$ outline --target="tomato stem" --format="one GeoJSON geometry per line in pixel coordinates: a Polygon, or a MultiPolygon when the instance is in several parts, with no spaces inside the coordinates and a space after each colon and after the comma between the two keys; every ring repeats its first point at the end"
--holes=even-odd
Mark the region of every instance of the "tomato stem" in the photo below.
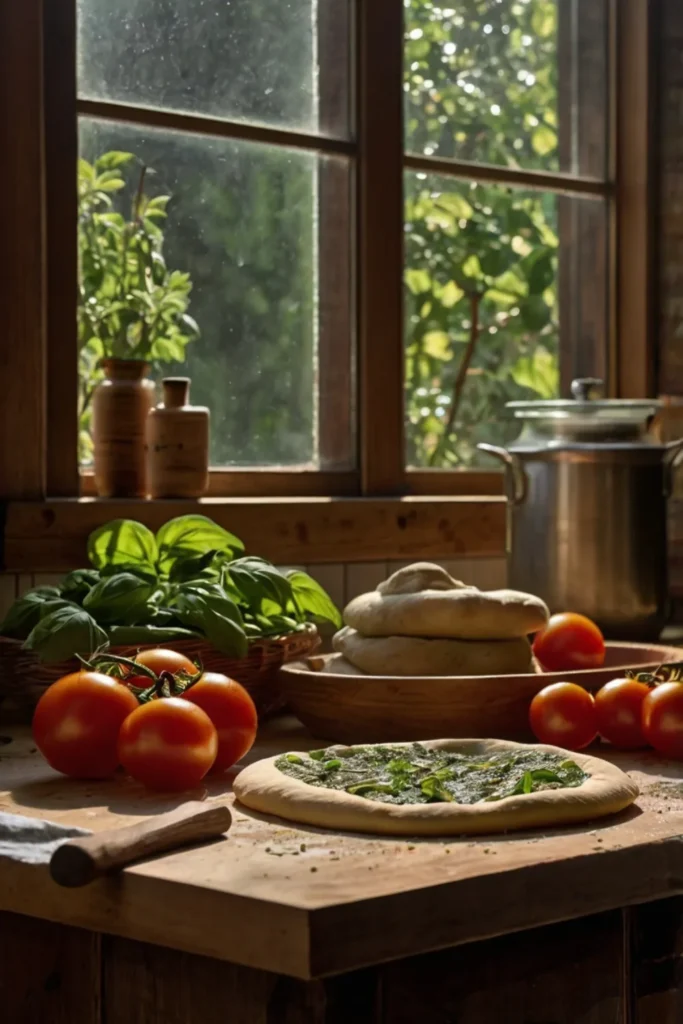
{"type": "Polygon", "coordinates": [[[92,666],[109,663],[125,666],[134,671],[136,675],[143,675],[149,677],[155,684],[157,681],[157,676],[152,669],[129,658],[122,656],[109,653],[96,655],[92,660],[92,666]]]}

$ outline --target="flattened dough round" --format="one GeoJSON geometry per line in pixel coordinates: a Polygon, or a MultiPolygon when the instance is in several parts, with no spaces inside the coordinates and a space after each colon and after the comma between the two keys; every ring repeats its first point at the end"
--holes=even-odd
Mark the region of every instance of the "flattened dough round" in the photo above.
{"type": "Polygon", "coordinates": [[[402,636],[366,637],[346,626],[333,637],[333,648],[355,667],[370,675],[403,676],[476,676],[525,674],[533,671],[531,646],[525,637],[507,640],[476,641],[449,639],[428,639],[402,636]]]}
{"type": "Polygon", "coordinates": [[[336,653],[326,659],[321,670],[323,674],[347,675],[356,676],[366,676],[365,672],[353,665],[339,653],[336,653]]]}
{"type": "MultiPolygon", "coordinates": [[[[623,810],[637,798],[639,791],[634,781],[617,767],[601,759],[567,751],[552,746],[534,745],[535,750],[561,755],[573,761],[590,776],[580,787],[541,791],[508,797],[495,801],[464,805],[452,803],[393,805],[340,791],[310,785],[283,773],[275,765],[276,757],[261,760],[245,768],[235,779],[233,786],[236,797],[244,805],[256,811],[323,828],[378,834],[409,835],[444,835],[481,834],[590,821],[623,810]]],[[[424,741],[424,747],[485,756],[527,747],[523,744],[498,740],[463,740],[424,741]]]]}
{"type": "Polygon", "coordinates": [[[388,594],[375,591],[358,596],[348,604],[344,612],[345,623],[367,637],[409,636],[427,638],[446,638],[466,640],[502,640],[524,637],[542,628],[547,623],[549,612],[543,601],[535,596],[511,590],[503,590],[482,592],[472,588],[447,590],[425,590],[413,593],[388,594]]]}

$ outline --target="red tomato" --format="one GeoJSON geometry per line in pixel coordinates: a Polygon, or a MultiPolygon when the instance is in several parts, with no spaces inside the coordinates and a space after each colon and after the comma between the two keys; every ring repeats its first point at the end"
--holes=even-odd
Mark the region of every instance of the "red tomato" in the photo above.
{"type": "Polygon", "coordinates": [[[595,697],[595,705],[598,731],[601,736],[618,748],[627,749],[635,749],[646,745],[642,724],[643,703],[650,693],[650,688],[644,683],[629,679],[614,679],[601,688],[595,697]]]}
{"type": "Polygon", "coordinates": [[[533,643],[533,652],[545,671],[560,672],[600,667],[604,663],[605,651],[604,639],[598,627],[587,617],[573,613],[564,613],[551,616],[547,626],[535,636],[533,643]]]}
{"type": "Polygon", "coordinates": [[[659,685],[650,691],[643,703],[643,732],[646,739],[658,752],[675,759],[683,759],[683,685],[673,682],[667,682],[659,685]]]}
{"type": "Polygon", "coordinates": [[[217,731],[204,711],[188,701],[175,697],[159,699],[142,705],[122,723],[119,736],[118,751],[121,764],[132,777],[154,790],[180,791],[196,787],[213,765],[218,747],[217,731]]]}
{"type": "Polygon", "coordinates": [[[137,663],[150,669],[158,675],[165,671],[175,674],[182,671],[192,675],[197,675],[197,666],[188,658],[172,649],[156,648],[141,651],[134,657],[137,663]]]}
{"type": "Polygon", "coordinates": [[[257,713],[254,703],[249,694],[239,683],[221,674],[215,673],[204,673],[198,682],[191,686],[183,696],[187,700],[202,708],[213,722],[218,734],[218,753],[213,768],[218,771],[227,769],[241,759],[251,748],[255,738],[257,726],[257,713]]]}
{"type": "Polygon", "coordinates": [[[572,750],[579,750],[589,745],[597,736],[597,727],[594,698],[591,694],[578,685],[567,682],[559,682],[546,687],[535,696],[530,706],[529,721],[534,734],[541,742],[560,746],[572,750]]]}
{"type": "Polygon", "coordinates": [[[38,748],[51,766],[64,774],[79,778],[104,778],[113,774],[118,766],[117,743],[121,724],[139,705],[133,693],[115,679],[102,673],[90,671],[81,671],[63,677],[48,688],[38,702],[33,719],[33,735],[38,748]]]}

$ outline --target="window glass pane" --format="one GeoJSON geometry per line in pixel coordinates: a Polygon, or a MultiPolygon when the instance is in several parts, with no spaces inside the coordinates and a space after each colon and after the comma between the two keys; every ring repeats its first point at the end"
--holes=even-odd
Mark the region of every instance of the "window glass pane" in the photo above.
{"type": "Polygon", "coordinates": [[[428,0],[405,0],[405,85],[406,140],[408,151],[424,155],[555,171],[559,170],[601,178],[605,176],[607,89],[607,17],[603,0],[452,0],[446,5],[428,0]]]}
{"type": "Polygon", "coordinates": [[[491,464],[475,450],[477,442],[507,443],[519,432],[503,411],[506,401],[546,399],[566,394],[573,375],[606,376],[606,210],[603,201],[560,197],[551,193],[517,190],[445,177],[409,173],[406,177],[406,269],[405,273],[407,465],[416,467],[459,468],[491,464]]]}
{"type": "Polygon", "coordinates": [[[84,97],[158,107],[342,136],[348,132],[348,0],[114,0],[78,0],[79,48],[79,91],[84,97]]]}
{"type": "MultiPolygon", "coordinates": [[[[156,332],[155,377],[184,373],[192,378],[192,402],[212,409],[212,463],[219,466],[298,465],[326,468],[348,468],[352,461],[351,344],[349,286],[349,180],[346,162],[287,149],[82,119],[80,126],[81,154],[90,163],[113,150],[135,155],[119,168],[125,189],[114,179],[104,184],[116,210],[128,219],[145,166],[144,193],[170,196],[166,218],[157,221],[165,232],[163,252],[167,270],[191,275],[189,314],[198,325],[200,336],[185,346],[159,326],[154,310],[147,310],[145,295],[137,295],[135,309],[144,308],[123,330],[124,339],[136,340],[140,329],[156,332]],[[334,426],[330,422],[330,410],[336,410],[334,426]]],[[[112,337],[111,318],[122,314],[113,303],[149,289],[150,274],[123,286],[118,238],[108,236],[110,214],[100,205],[95,221],[85,215],[81,197],[80,252],[81,274],[81,342],[86,343],[81,360],[83,401],[97,378],[103,339],[112,337]],[[101,268],[108,258],[113,262],[104,277],[101,268]]],[[[88,410],[83,418],[82,457],[88,459],[88,410]]],[[[192,338],[192,324],[184,321],[180,334],[192,338]]]]}

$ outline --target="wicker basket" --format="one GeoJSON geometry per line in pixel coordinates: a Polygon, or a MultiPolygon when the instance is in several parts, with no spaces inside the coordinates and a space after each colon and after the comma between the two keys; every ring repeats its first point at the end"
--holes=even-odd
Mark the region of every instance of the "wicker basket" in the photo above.
{"type": "MultiPolygon", "coordinates": [[[[147,645],[113,647],[110,652],[131,658],[140,650],[161,646],[175,650],[193,660],[200,661],[204,669],[225,674],[241,683],[251,694],[261,719],[284,706],[281,694],[276,682],[278,671],[282,664],[310,654],[319,645],[319,637],[316,627],[311,625],[305,629],[280,637],[251,641],[246,657],[236,659],[227,657],[204,640],[192,638],[147,645]]],[[[0,714],[14,720],[30,720],[34,707],[45,689],[62,676],[79,668],[78,660],[48,665],[41,663],[34,653],[23,649],[21,641],[0,636],[0,705],[0,714]]]]}

